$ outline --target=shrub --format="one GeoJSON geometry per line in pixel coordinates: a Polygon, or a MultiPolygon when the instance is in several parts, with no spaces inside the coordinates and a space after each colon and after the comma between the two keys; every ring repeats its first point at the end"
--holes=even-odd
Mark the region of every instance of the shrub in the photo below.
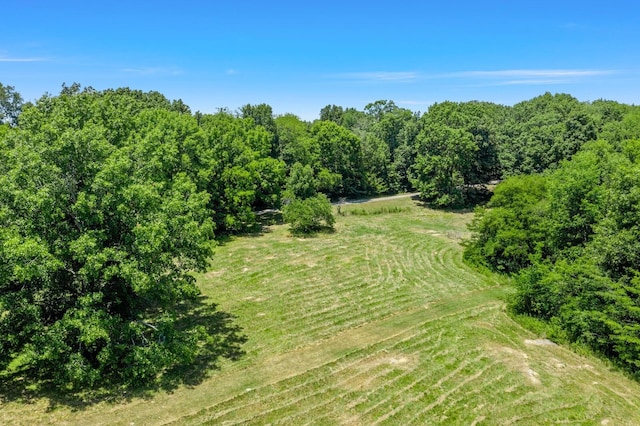
{"type": "Polygon", "coordinates": [[[289,223],[293,234],[309,234],[320,230],[324,228],[332,229],[335,222],[330,201],[324,194],[318,194],[312,197],[304,199],[295,199],[283,208],[283,215],[285,222],[289,223]]]}

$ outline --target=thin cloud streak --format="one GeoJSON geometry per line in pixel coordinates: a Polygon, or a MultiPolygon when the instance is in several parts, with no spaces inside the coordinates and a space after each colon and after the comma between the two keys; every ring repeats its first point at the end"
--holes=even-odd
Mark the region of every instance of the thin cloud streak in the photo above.
{"type": "Polygon", "coordinates": [[[511,80],[496,82],[495,85],[509,86],[510,85],[532,85],[563,84],[570,83],[572,80],[560,79],[524,79],[522,80],[511,80]]]}
{"type": "Polygon", "coordinates": [[[47,60],[44,58],[25,58],[5,57],[0,57],[0,62],[11,62],[15,63],[28,62],[42,62],[47,60]]]}
{"type": "Polygon", "coordinates": [[[467,71],[448,74],[452,77],[470,77],[489,78],[500,77],[523,78],[535,78],[544,77],[548,78],[559,77],[584,77],[610,75],[618,72],[614,70],[573,70],[567,69],[549,70],[527,70],[522,69],[518,70],[504,70],[482,71],[467,71]]]}
{"type": "Polygon", "coordinates": [[[362,82],[416,82],[420,80],[447,79],[463,79],[492,80],[509,79],[498,83],[503,85],[528,84],[565,83],[571,79],[575,79],[620,74],[618,70],[542,69],[510,69],[506,70],[478,70],[443,73],[427,73],[412,71],[390,72],[385,71],[344,73],[329,75],[333,78],[362,82]]]}
{"type": "Polygon", "coordinates": [[[471,71],[452,73],[448,75],[449,78],[460,79],[464,79],[476,87],[505,86],[525,86],[571,84],[578,83],[592,77],[604,76],[608,76],[621,73],[617,70],[571,69],[511,69],[509,70],[471,71]]]}

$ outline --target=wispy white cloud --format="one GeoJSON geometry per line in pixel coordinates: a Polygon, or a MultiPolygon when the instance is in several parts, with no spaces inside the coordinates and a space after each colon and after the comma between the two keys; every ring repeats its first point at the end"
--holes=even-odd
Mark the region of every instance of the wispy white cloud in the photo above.
{"type": "Polygon", "coordinates": [[[563,84],[570,83],[572,80],[564,79],[524,79],[520,80],[507,80],[495,82],[494,85],[501,85],[505,86],[514,85],[544,85],[563,84]]]}
{"type": "Polygon", "coordinates": [[[357,72],[334,74],[329,77],[339,79],[360,82],[396,82],[403,83],[416,82],[422,80],[444,79],[453,80],[465,80],[466,82],[484,85],[530,85],[571,83],[585,78],[611,75],[621,73],[615,70],[577,69],[507,69],[505,70],[476,70],[442,73],[426,73],[414,71],[405,71],[393,72],[387,71],[365,72],[357,72]]]}
{"type": "Polygon", "coordinates": [[[0,56],[0,62],[12,62],[16,63],[21,62],[42,62],[47,60],[45,58],[33,57],[29,58],[29,57],[25,58],[15,57],[4,57],[0,56]]]}
{"type": "Polygon", "coordinates": [[[124,72],[141,75],[141,76],[158,75],[169,75],[174,76],[183,74],[183,71],[177,68],[171,67],[130,67],[128,68],[124,68],[120,71],[124,72]]]}
{"type": "Polygon", "coordinates": [[[388,71],[375,71],[373,72],[357,72],[334,74],[331,77],[342,79],[352,80],[364,82],[411,82],[417,80],[421,74],[417,72],[409,71],[402,71],[398,72],[388,71]]]}
{"type": "Polygon", "coordinates": [[[490,78],[502,78],[506,77],[515,78],[527,78],[531,79],[544,78],[581,77],[599,76],[615,74],[618,71],[612,70],[587,70],[565,69],[528,70],[526,69],[516,69],[512,70],[473,71],[456,72],[448,75],[452,77],[467,77],[490,78]]]}
{"type": "MultiPolygon", "coordinates": [[[[395,72],[387,71],[365,72],[355,72],[330,75],[331,78],[359,83],[415,83],[427,80],[436,80],[445,81],[449,84],[477,87],[496,86],[521,86],[573,84],[587,81],[591,78],[608,76],[624,73],[619,70],[593,69],[505,69],[501,70],[474,70],[443,73],[428,73],[416,71],[401,71],[395,72]]],[[[407,105],[422,105],[417,101],[402,101],[407,105]]]]}
{"type": "Polygon", "coordinates": [[[226,76],[227,75],[229,75],[229,76],[238,74],[238,71],[232,68],[230,68],[225,71],[226,76]]]}
{"type": "Polygon", "coordinates": [[[489,86],[542,85],[552,85],[580,83],[594,77],[610,76],[621,72],[616,70],[576,69],[509,69],[505,70],[480,70],[456,72],[447,74],[440,75],[439,78],[445,78],[457,80],[463,82],[467,85],[477,87],[489,86]]]}

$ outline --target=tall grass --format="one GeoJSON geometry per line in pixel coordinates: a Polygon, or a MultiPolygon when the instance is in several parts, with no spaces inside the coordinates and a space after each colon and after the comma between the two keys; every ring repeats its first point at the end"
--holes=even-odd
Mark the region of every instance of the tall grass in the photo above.
{"type": "Polygon", "coordinates": [[[411,208],[408,206],[402,206],[393,205],[389,206],[362,207],[353,207],[343,208],[342,211],[345,214],[360,216],[376,215],[408,212],[411,208]]]}

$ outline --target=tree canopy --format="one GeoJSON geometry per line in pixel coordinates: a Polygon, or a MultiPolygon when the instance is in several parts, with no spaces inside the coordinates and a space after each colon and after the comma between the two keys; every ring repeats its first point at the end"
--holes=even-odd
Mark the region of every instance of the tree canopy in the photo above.
{"type": "Polygon", "coordinates": [[[640,282],[638,278],[640,255],[640,138],[618,143],[600,141],[588,143],[569,160],[561,163],[557,169],[545,176],[526,176],[509,178],[498,186],[487,210],[479,210],[471,227],[474,236],[465,249],[465,258],[500,270],[516,274],[516,293],[510,305],[515,312],[538,317],[549,322],[552,337],[583,344],[609,358],[636,376],[640,370],[640,282]]]}
{"type": "Polygon", "coordinates": [[[201,298],[192,272],[205,270],[218,236],[253,229],[258,209],[281,209],[294,234],[334,227],[331,199],[417,190],[430,206],[451,208],[475,205],[491,181],[503,179],[487,205],[478,209],[465,250],[466,259],[519,277],[512,309],[554,322],[567,338],[587,344],[636,372],[640,350],[638,311],[639,214],[640,108],[609,101],[581,102],[567,94],[546,94],[510,107],[484,102],[441,102],[422,114],[403,109],[390,100],[377,100],[361,109],[331,105],[321,108],[319,119],[309,123],[292,114],[275,116],[269,104],[245,105],[234,113],[223,109],[213,114],[195,113],[181,100],[170,100],[159,93],[122,88],[99,91],[75,83],[26,105],[14,87],[0,84],[0,374],[45,381],[65,390],[89,386],[150,384],[187,365],[211,365],[220,356],[237,357],[244,338],[229,317],[201,298]]]}
{"type": "Polygon", "coordinates": [[[0,124],[5,123],[15,126],[23,104],[23,100],[20,94],[15,89],[13,86],[5,86],[0,81],[0,124]]]}
{"type": "Polygon", "coordinates": [[[215,318],[215,307],[202,305],[192,272],[205,269],[213,246],[214,224],[209,208],[211,196],[203,187],[200,166],[208,163],[201,149],[205,136],[191,115],[175,112],[154,94],[126,91],[114,92],[74,91],[53,97],[48,95],[21,111],[20,124],[5,135],[0,144],[0,233],[0,369],[51,382],[57,386],[72,389],[105,384],[147,384],[160,379],[162,374],[200,359],[214,361],[220,353],[234,356],[243,338],[230,328],[228,336],[218,331],[227,324],[198,324],[196,309],[202,318],[215,318]],[[228,350],[220,352],[223,341],[228,342],[228,350]]]}

